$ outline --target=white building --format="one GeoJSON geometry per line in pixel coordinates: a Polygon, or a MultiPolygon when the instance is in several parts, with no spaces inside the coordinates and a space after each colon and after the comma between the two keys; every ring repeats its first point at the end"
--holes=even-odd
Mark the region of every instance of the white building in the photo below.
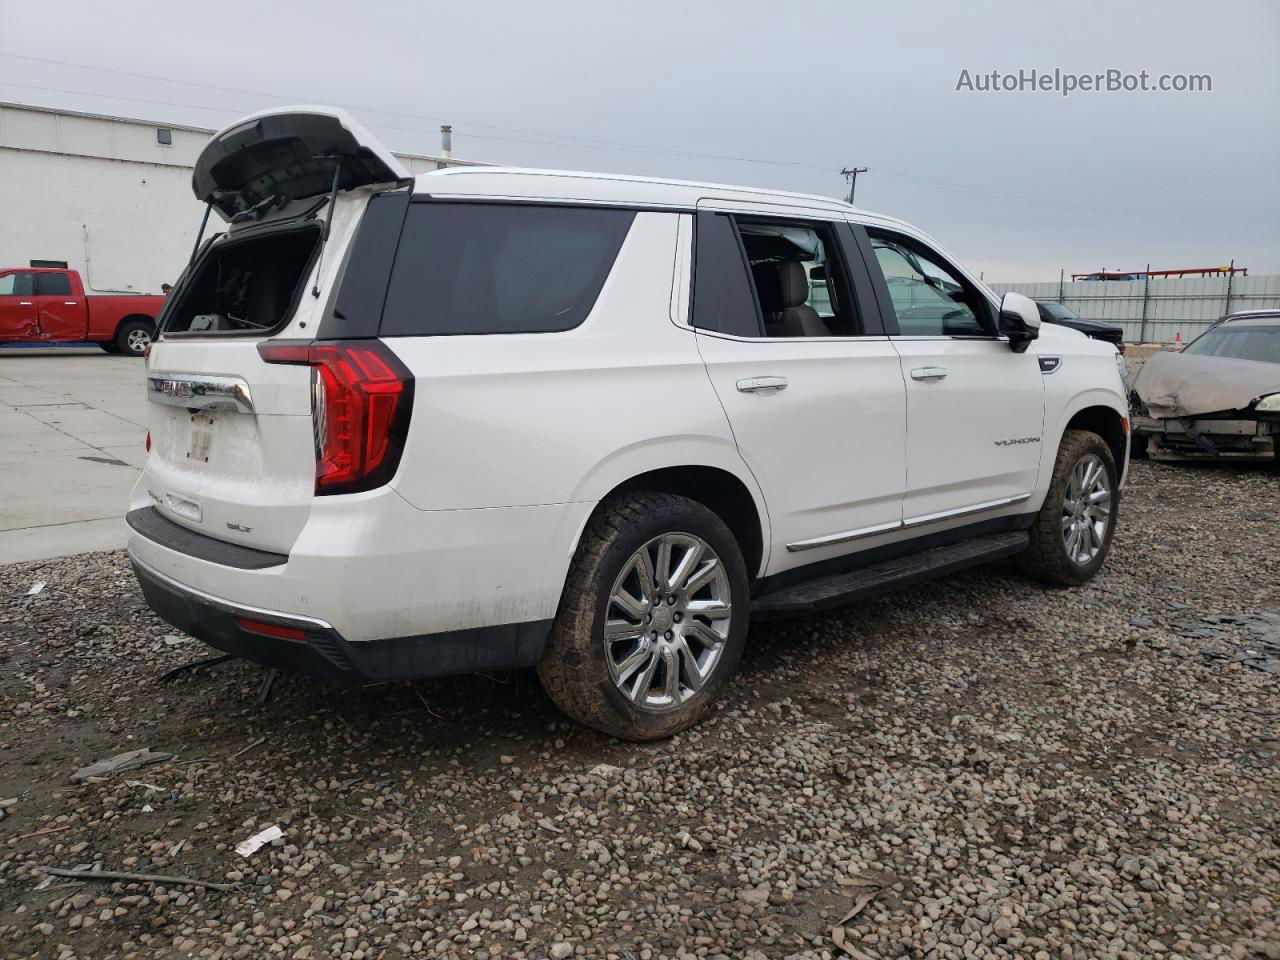
{"type": "MultiPolygon", "coordinates": [[[[192,194],[191,177],[194,161],[215,130],[104,116],[0,102],[0,266],[66,266],[78,270],[92,291],[159,293],[161,283],[174,281],[189,257],[204,209],[192,194]]],[[[398,154],[412,174],[468,163],[450,158],[398,154]]],[[[211,218],[210,231],[222,225],[216,216],[211,218]]]]}

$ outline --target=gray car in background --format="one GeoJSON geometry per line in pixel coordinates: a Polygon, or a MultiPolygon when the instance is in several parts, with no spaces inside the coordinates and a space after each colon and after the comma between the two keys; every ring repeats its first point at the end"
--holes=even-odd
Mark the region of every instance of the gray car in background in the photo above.
{"type": "Polygon", "coordinates": [[[1145,451],[1154,460],[1239,459],[1279,462],[1276,452],[1280,441],[1280,309],[1233,314],[1223,318],[1180,351],[1155,353],[1128,380],[1135,454],[1145,451]]]}

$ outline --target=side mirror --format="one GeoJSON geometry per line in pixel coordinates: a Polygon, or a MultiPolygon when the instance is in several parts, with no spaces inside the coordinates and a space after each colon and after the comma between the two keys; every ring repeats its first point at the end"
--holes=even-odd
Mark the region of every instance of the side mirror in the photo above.
{"type": "Polygon", "coordinates": [[[1034,301],[1024,295],[1009,291],[1002,297],[999,313],[1000,332],[1009,336],[1011,350],[1020,353],[1026,350],[1031,341],[1038,338],[1041,324],[1038,308],[1034,301]]]}

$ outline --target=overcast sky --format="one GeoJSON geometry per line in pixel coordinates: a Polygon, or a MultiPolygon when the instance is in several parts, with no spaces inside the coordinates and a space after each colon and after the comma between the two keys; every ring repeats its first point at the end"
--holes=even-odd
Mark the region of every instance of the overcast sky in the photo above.
{"type": "Polygon", "coordinates": [[[845,191],[841,166],[866,166],[857,183],[857,205],[912,220],[991,281],[1056,279],[1059,272],[1238,264],[1256,273],[1280,273],[1280,8],[1273,0],[1061,4],[1056,13],[1030,3],[677,2],[433,2],[426,0],[176,3],[4,3],[0,33],[0,99],[217,128],[252,110],[294,101],[346,106],[396,152],[438,153],[440,122],[454,124],[454,155],[477,160],[739,183],[832,195],[845,191]],[[1212,92],[957,92],[961,73],[1020,70],[1212,75],[1212,92]]]}

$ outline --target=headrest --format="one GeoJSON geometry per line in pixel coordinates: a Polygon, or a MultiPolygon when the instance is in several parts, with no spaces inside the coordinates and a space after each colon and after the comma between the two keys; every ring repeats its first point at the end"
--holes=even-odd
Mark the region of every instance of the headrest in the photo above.
{"type": "Polygon", "coordinates": [[[781,261],[783,262],[757,264],[752,269],[763,311],[767,313],[775,313],[788,308],[804,304],[809,294],[809,281],[803,265],[800,261],[781,261]]]}

